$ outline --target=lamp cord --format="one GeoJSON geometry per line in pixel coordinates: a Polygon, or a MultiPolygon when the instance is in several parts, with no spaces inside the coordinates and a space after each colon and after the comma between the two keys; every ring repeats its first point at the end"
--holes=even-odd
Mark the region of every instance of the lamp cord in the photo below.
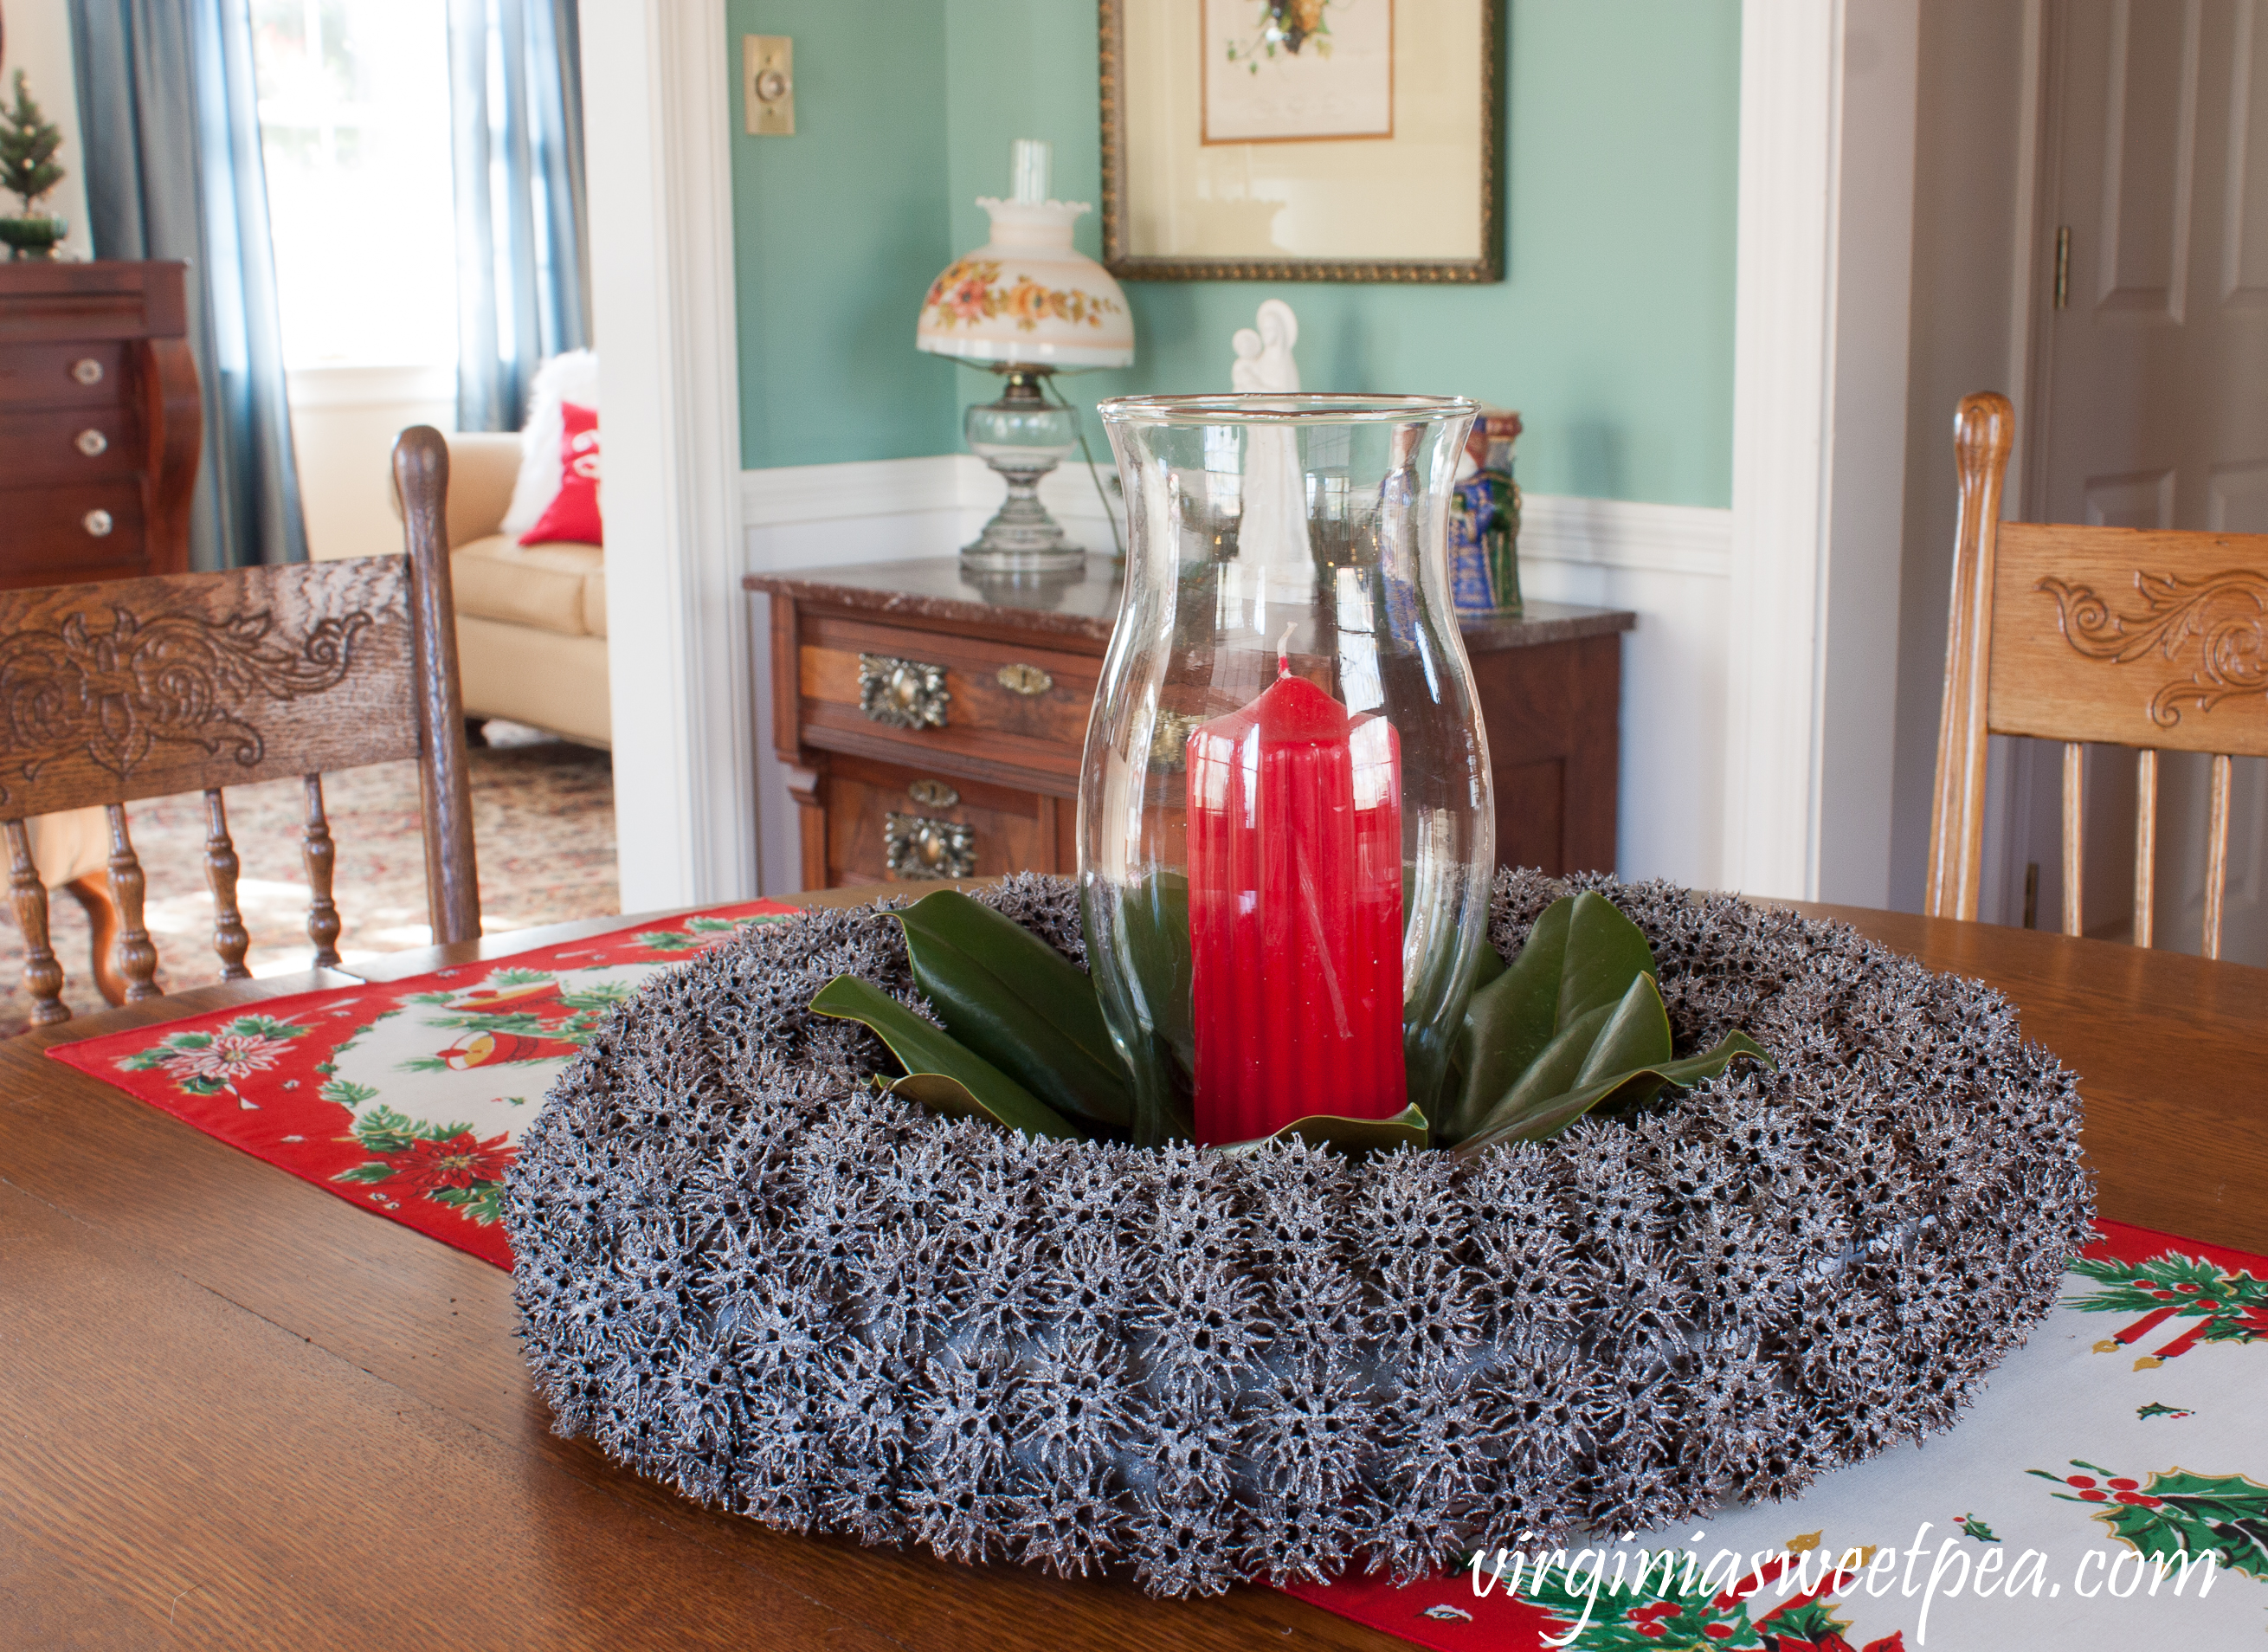
{"type": "Polygon", "coordinates": [[[1100,501],[1103,506],[1113,540],[1115,555],[1123,561],[1125,552],[1116,515],[1100,476],[1099,468],[1093,455],[1084,425],[1083,410],[1071,403],[1052,383],[1053,374],[1045,374],[1039,379],[1044,392],[1053,390],[1057,404],[1072,412],[1079,446],[1100,501]]]}

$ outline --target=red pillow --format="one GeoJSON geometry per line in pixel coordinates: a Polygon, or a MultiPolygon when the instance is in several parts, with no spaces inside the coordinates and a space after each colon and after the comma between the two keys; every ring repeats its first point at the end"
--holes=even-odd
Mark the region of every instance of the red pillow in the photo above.
{"type": "Polygon", "coordinates": [[[603,535],[600,498],[600,446],[596,410],[563,401],[562,476],[559,490],[534,525],[519,540],[523,546],[549,542],[574,542],[603,546],[603,535]]]}

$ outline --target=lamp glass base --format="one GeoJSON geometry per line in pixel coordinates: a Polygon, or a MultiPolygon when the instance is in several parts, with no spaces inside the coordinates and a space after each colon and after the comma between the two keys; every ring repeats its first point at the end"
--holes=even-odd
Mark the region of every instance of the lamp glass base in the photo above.
{"type": "Polygon", "coordinates": [[[975,542],[962,548],[961,556],[966,568],[986,572],[1054,572],[1083,566],[1085,549],[1071,542],[1036,497],[1037,482],[1053,465],[1052,461],[1042,469],[995,468],[1007,482],[1007,498],[975,542]]]}
{"type": "Polygon", "coordinates": [[[1049,551],[1001,551],[984,549],[980,542],[963,548],[960,556],[965,571],[989,575],[1063,572],[1085,569],[1086,553],[1078,547],[1066,547],[1049,551]]]}

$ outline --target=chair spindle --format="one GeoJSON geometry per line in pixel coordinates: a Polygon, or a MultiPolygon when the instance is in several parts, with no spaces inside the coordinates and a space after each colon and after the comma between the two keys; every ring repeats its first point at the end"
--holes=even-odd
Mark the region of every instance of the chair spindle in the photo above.
{"type": "Polygon", "coordinates": [[[123,805],[114,803],[105,806],[112,844],[108,865],[109,885],[113,901],[120,914],[120,931],[115,950],[119,969],[127,980],[126,999],[132,1004],[164,995],[156,983],[158,954],[144,922],[144,875],[130,841],[123,805]]]}
{"type": "Polygon", "coordinates": [[[250,978],[251,973],[244,962],[250,939],[240,915],[237,890],[240,863],[229,832],[222,789],[216,787],[204,791],[209,829],[205,849],[205,871],[213,902],[215,921],[212,944],[221,962],[224,981],[250,978]]]}
{"type": "Polygon", "coordinates": [[[64,974],[51,948],[48,928],[47,895],[32,855],[26,822],[18,818],[4,822],[11,862],[11,892],[26,954],[24,981],[33,999],[33,1025],[48,1025],[69,1020],[71,1014],[60,999],[64,974]]]}
{"type": "Polygon", "coordinates": [[[2134,895],[2134,944],[2145,949],[2153,947],[2156,801],[2157,796],[2158,752],[2145,748],[2138,752],[2136,842],[2134,895]]]}
{"type": "Polygon", "coordinates": [[[2205,878],[2203,932],[2203,955],[2209,959],[2220,958],[2229,834],[2233,762],[2228,755],[2216,754],[2212,758],[2208,852],[2205,878]]]}
{"type": "Polygon", "coordinates": [[[335,968],[342,960],[335,947],[342,927],[331,894],[335,849],[328,824],[320,773],[306,776],[307,814],[303,842],[303,856],[311,891],[307,933],[315,948],[314,967],[335,968]]]}
{"type": "Polygon", "coordinates": [[[2081,893],[2083,873],[2083,781],[2084,746],[2078,741],[2065,744],[2062,787],[2063,933],[2079,937],[2082,932],[2081,893]]]}

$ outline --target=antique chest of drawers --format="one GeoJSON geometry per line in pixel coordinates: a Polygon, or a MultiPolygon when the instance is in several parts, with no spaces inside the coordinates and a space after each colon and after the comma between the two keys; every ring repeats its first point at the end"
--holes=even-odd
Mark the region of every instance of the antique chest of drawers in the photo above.
{"type": "Polygon", "coordinates": [[[202,428],[198,380],[188,344],[183,263],[176,262],[0,262],[0,586],[12,587],[187,571],[189,509],[202,428]]]}
{"type": "MultiPolygon", "coordinates": [[[[1076,870],[1076,793],[1087,719],[1121,594],[1110,558],[1091,556],[1083,576],[1019,586],[968,581],[954,557],[747,578],[747,587],[770,595],[775,740],[799,808],[804,888],[1076,870]]],[[[1495,771],[1499,859],[1556,872],[1615,867],[1621,633],[1636,622],[1630,613],[1530,602],[1525,619],[1469,623],[1465,630],[1495,771]]]]}

